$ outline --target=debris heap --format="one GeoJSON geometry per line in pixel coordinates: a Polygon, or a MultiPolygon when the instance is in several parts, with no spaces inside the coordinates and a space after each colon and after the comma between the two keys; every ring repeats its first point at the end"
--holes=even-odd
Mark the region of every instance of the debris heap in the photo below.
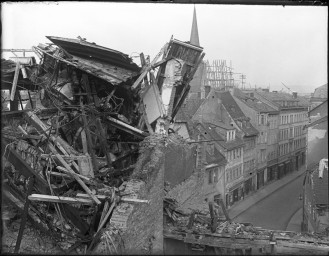
{"type": "MultiPolygon", "coordinates": [[[[202,48],[171,38],[152,61],[140,54],[142,68],[135,64],[126,54],[88,42],[84,39],[72,39],[49,36],[50,44],[40,44],[31,49],[41,60],[38,65],[33,57],[17,57],[4,61],[2,88],[9,90],[9,95],[2,100],[2,160],[4,167],[3,195],[5,199],[19,211],[22,219],[15,247],[8,250],[19,251],[25,225],[27,220],[53,236],[63,251],[69,253],[73,251],[91,253],[102,240],[110,253],[121,253],[126,251],[121,235],[128,232],[134,224],[129,216],[137,216],[139,210],[157,206],[162,215],[162,203],[154,205],[147,198],[155,199],[145,191],[153,191],[153,181],[159,187],[160,176],[152,174],[163,156],[158,148],[166,138],[170,124],[189,91],[189,83],[203,57],[202,48]]],[[[161,193],[153,192],[159,197],[164,190],[160,187],[161,193]]],[[[145,241],[140,241],[140,247],[145,246],[145,241]]],[[[150,242],[158,238],[149,237],[150,242]]],[[[158,198],[158,202],[162,202],[162,198],[158,198]]]]}

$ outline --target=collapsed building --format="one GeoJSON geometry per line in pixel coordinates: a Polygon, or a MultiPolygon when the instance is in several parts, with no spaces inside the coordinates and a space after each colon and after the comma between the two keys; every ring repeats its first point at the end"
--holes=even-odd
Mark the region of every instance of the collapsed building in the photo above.
{"type": "Polygon", "coordinates": [[[15,57],[10,60],[2,60],[2,90],[10,90],[6,95],[2,96],[2,134],[3,196],[4,202],[14,206],[20,212],[21,222],[18,236],[14,247],[7,247],[8,251],[19,252],[25,224],[27,220],[58,239],[57,243],[66,254],[79,248],[86,253],[132,253],[141,252],[158,253],[162,251],[162,214],[164,159],[164,151],[168,144],[173,143],[172,121],[190,89],[189,83],[204,55],[202,47],[197,46],[171,38],[162,48],[152,62],[141,53],[141,67],[134,63],[126,54],[88,42],[83,38],[72,39],[49,36],[50,44],[40,44],[31,49],[41,60],[38,65],[34,57],[15,57]],[[138,233],[139,239],[135,238],[138,233]]]}

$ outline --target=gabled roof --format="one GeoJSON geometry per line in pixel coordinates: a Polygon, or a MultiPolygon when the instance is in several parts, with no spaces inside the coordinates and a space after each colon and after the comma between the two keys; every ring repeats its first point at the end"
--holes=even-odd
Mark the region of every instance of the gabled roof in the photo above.
{"type": "Polygon", "coordinates": [[[233,119],[242,118],[246,118],[246,117],[230,93],[231,92],[226,91],[222,92],[216,91],[216,95],[222,102],[228,112],[233,119]]]}
{"type": "Polygon", "coordinates": [[[199,124],[204,128],[207,133],[206,135],[211,135],[209,136],[213,139],[220,145],[224,148],[228,150],[243,146],[244,144],[243,140],[236,136],[235,140],[226,142],[221,135],[216,132],[215,128],[210,127],[212,126],[212,125],[208,123],[197,123],[199,124]]]}
{"type": "Polygon", "coordinates": [[[310,113],[310,114],[315,111],[319,108],[328,104],[328,100],[327,99],[325,100],[320,104],[316,106],[309,111],[310,113]]]}
{"type": "Polygon", "coordinates": [[[252,98],[248,96],[244,98],[238,96],[237,98],[238,98],[243,101],[246,105],[258,112],[263,113],[277,113],[280,112],[276,110],[270,106],[262,102],[255,98],[252,98]]]}
{"type": "Polygon", "coordinates": [[[212,155],[210,155],[207,151],[206,149],[206,160],[207,164],[211,164],[215,163],[213,164],[225,165],[227,162],[225,157],[215,148],[214,150],[214,154],[212,155]]]}
{"type": "Polygon", "coordinates": [[[204,100],[205,99],[198,99],[200,98],[194,99],[189,98],[189,99],[186,100],[186,103],[183,103],[183,104],[178,112],[176,116],[176,120],[185,120],[185,121],[190,120],[199,108],[204,100]],[[187,120],[184,119],[188,118],[187,120]]]}
{"type": "Polygon", "coordinates": [[[218,142],[221,146],[227,150],[231,150],[238,147],[242,147],[244,144],[243,140],[241,139],[237,136],[236,136],[235,140],[231,141],[220,141],[218,142]]]}
{"type": "Polygon", "coordinates": [[[222,102],[222,103],[229,114],[233,119],[235,121],[242,121],[242,126],[238,127],[244,132],[246,136],[251,136],[256,135],[259,133],[257,129],[253,127],[251,123],[250,124],[250,119],[245,115],[233,97],[228,91],[223,92],[219,92],[217,91],[215,92],[217,96],[222,102]],[[244,125],[243,121],[249,122],[248,123],[248,125],[244,125]]]}
{"type": "Polygon", "coordinates": [[[197,123],[196,124],[196,125],[200,125],[205,131],[206,134],[204,134],[207,138],[208,136],[209,135],[213,140],[218,141],[223,141],[225,140],[221,135],[217,133],[215,129],[211,127],[211,125],[207,123],[203,123],[199,122],[197,123]]]}

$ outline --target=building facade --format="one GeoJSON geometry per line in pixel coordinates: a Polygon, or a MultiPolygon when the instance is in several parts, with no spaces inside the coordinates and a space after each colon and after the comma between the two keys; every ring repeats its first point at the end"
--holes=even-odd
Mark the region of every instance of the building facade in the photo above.
{"type": "Polygon", "coordinates": [[[302,100],[299,100],[296,93],[291,94],[274,91],[275,92],[270,92],[266,89],[253,91],[256,98],[279,111],[278,130],[278,146],[277,150],[278,158],[278,169],[276,175],[279,179],[292,171],[305,170],[307,139],[307,133],[306,126],[308,122],[308,106],[304,104],[302,100]]]}

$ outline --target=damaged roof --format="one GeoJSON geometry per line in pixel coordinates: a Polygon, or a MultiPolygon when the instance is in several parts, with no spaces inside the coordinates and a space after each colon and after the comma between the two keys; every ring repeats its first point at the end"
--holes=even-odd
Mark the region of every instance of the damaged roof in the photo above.
{"type": "Polygon", "coordinates": [[[141,69],[137,64],[133,63],[131,58],[127,55],[120,52],[81,40],[56,37],[52,37],[48,36],[47,38],[65,52],[65,58],[61,58],[53,54],[52,56],[49,52],[49,49],[54,48],[40,44],[36,49],[43,52],[45,54],[61,61],[63,61],[79,69],[111,83],[111,84],[116,85],[123,83],[134,77],[138,76],[141,69]]]}
{"type": "Polygon", "coordinates": [[[84,58],[85,59],[92,59],[107,63],[127,69],[135,71],[139,71],[140,69],[132,60],[128,55],[118,51],[112,49],[97,45],[96,43],[90,43],[83,39],[73,39],[65,38],[50,36],[46,36],[49,40],[53,42],[54,44],[59,46],[69,53],[75,56],[84,58]]]}

